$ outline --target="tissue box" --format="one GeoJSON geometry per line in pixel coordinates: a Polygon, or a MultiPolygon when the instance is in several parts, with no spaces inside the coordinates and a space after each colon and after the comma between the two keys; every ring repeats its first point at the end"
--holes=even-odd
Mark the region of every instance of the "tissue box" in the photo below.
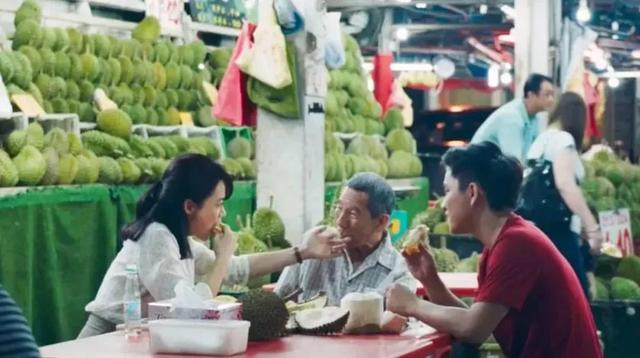
{"type": "Polygon", "coordinates": [[[148,310],[148,319],[152,320],[173,318],[180,319],[224,320],[242,320],[242,303],[233,303],[219,304],[214,308],[200,308],[176,307],[172,310],[173,305],[171,300],[165,300],[163,301],[149,303],[148,310]]]}
{"type": "Polygon", "coordinates": [[[237,320],[231,321],[200,321],[169,319],[167,320],[157,320],[149,322],[150,344],[151,353],[205,354],[210,355],[232,355],[246,351],[247,347],[250,322],[237,320]]]}

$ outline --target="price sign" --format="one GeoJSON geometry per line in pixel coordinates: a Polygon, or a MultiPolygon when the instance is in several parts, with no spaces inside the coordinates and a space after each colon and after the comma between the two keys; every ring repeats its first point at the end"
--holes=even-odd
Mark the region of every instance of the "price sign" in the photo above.
{"type": "Polygon", "coordinates": [[[246,16],[247,6],[255,7],[256,1],[244,1],[222,0],[190,0],[191,16],[195,22],[210,24],[225,27],[239,29],[242,27],[242,21],[246,16]]]}
{"type": "Polygon", "coordinates": [[[149,16],[155,16],[159,21],[160,25],[163,30],[173,34],[182,32],[182,15],[184,11],[184,0],[146,0],[146,14],[149,16]]]}
{"type": "Polygon", "coordinates": [[[604,238],[604,242],[609,242],[620,249],[624,256],[633,255],[634,253],[634,249],[631,228],[631,222],[629,209],[624,208],[612,211],[599,212],[599,220],[602,233],[604,238]]]}

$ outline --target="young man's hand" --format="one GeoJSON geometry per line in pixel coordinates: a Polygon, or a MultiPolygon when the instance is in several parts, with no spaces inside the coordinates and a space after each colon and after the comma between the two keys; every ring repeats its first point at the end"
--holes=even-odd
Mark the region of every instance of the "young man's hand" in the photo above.
{"type": "Polygon", "coordinates": [[[386,309],[401,316],[414,316],[417,307],[420,300],[415,293],[405,286],[400,284],[394,284],[386,293],[386,309]]]}
{"type": "Polygon", "coordinates": [[[422,245],[419,245],[419,251],[415,253],[411,254],[402,254],[405,258],[409,270],[415,278],[424,284],[430,277],[434,277],[434,275],[437,275],[437,270],[435,262],[433,257],[429,251],[422,245]]]}

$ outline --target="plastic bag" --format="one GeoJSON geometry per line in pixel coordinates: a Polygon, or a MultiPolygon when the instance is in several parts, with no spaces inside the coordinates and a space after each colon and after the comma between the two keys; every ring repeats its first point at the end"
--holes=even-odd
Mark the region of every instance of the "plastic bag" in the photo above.
{"type": "Polygon", "coordinates": [[[337,12],[330,12],[325,14],[324,18],[324,22],[326,30],[325,57],[326,66],[332,69],[337,69],[345,65],[346,60],[342,36],[340,29],[340,19],[341,13],[337,12]]]}
{"type": "Polygon", "coordinates": [[[294,4],[289,0],[274,0],[274,7],[278,22],[282,28],[283,32],[288,35],[294,33],[298,31],[303,27],[304,23],[302,17],[297,10],[294,4]]]}
{"type": "Polygon", "coordinates": [[[273,0],[260,0],[259,7],[259,21],[257,26],[253,35],[253,46],[249,45],[244,48],[241,55],[235,60],[235,64],[245,73],[276,89],[280,89],[291,84],[292,80],[287,62],[285,38],[276,20],[276,16],[273,7],[273,0]]]}
{"type": "Polygon", "coordinates": [[[245,22],[239,36],[230,61],[218,90],[218,97],[213,110],[214,116],[236,126],[245,125],[252,125],[255,123],[257,114],[255,106],[249,100],[246,91],[247,77],[240,70],[234,61],[240,54],[243,49],[250,41],[251,36],[256,27],[253,23],[245,22]]]}
{"type": "Polygon", "coordinates": [[[395,108],[400,108],[402,113],[404,126],[409,128],[413,123],[413,115],[412,100],[406,93],[403,89],[400,82],[398,80],[394,80],[392,88],[391,94],[385,107],[388,108],[397,107],[395,108]]]}
{"type": "Polygon", "coordinates": [[[281,89],[276,89],[254,78],[250,77],[247,87],[248,94],[251,101],[259,107],[285,118],[296,119],[300,118],[299,105],[299,101],[297,89],[296,54],[294,42],[287,41],[287,59],[290,70],[291,68],[292,83],[281,89]]]}

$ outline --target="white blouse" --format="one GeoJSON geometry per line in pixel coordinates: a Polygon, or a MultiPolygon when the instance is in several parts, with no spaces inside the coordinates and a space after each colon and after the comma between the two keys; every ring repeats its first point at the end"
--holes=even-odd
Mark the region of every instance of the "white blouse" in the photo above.
{"type": "MultiPolygon", "coordinates": [[[[579,184],[585,179],[585,168],[576,149],[576,144],[571,134],[565,131],[553,128],[549,128],[540,134],[536,139],[531,147],[527,156],[527,160],[536,159],[542,157],[546,160],[553,162],[558,155],[565,151],[572,152],[574,159],[574,174],[579,184]]],[[[571,230],[580,235],[581,229],[581,221],[577,215],[572,215],[571,230]]]]}
{"type": "MultiPolygon", "coordinates": [[[[174,286],[181,280],[186,280],[190,282],[205,282],[215,260],[215,253],[203,244],[189,237],[192,257],[188,259],[181,259],[177,240],[167,227],[160,223],[154,222],[148,226],[138,241],[125,240],[122,248],[110,266],[102,282],[95,299],[85,307],[86,311],[110,321],[115,324],[123,323],[123,299],[126,280],[126,266],[134,263],[137,267],[141,293],[143,317],[147,316],[147,303],[174,298],[174,286]]],[[[241,284],[246,283],[249,277],[249,261],[247,256],[233,256],[224,281],[225,284],[241,284]]]]}

